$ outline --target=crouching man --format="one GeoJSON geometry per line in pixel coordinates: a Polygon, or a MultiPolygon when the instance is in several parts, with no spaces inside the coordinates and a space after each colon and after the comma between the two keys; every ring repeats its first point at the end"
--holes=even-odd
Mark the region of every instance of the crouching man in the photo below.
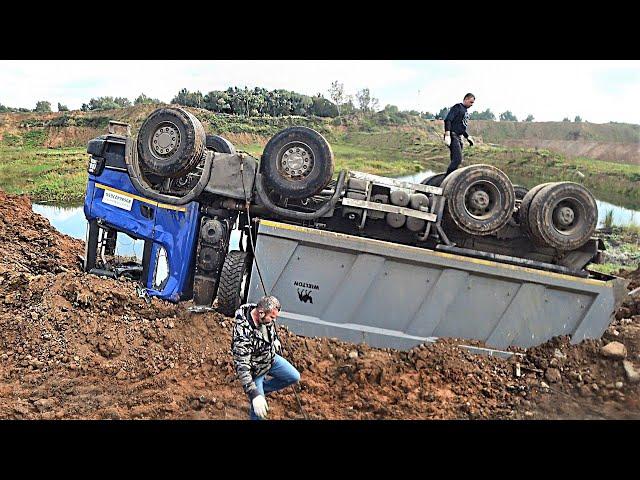
{"type": "Polygon", "coordinates": [[[281,351],[281,345],[277,334],[275,322],[281,308],[280,302],[273,296],[263,296],[257,304],[249,303],[243,305],[236,311],[232,343],[232,352],[237,375],[250,402],[250,416],[252,420],[263,419],[267,417],[268,407],[265,397],[268,393],[280,390],[299,381],[300,373],[285,359],[279,355],[281,351]],[[267,374],[270,378],[265,380],[267,374]]]}

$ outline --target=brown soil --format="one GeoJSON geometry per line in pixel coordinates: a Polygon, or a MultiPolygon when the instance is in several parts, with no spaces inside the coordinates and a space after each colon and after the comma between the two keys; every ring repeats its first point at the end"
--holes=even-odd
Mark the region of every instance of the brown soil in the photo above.
{"type": "MultiPolygon", "coordinates": [[[[32,212],[27,197],[0,194],[0,418],[167,418],[246,419],[248,404],[235,375],[229,350],[232,320],[214,313],[194,314],[185,309],[190,303],[176,305],[155,299],[149,304],[137,296],[133,282],[101,278],[81,273],[77,256],[83,254],[83,243],[57,233],[44,218],[32,212]]],[[[483,418],[498,419],[541,418],[640,418],[639,385],[628,385],[620,360],[604,359],[598,349],[611,338],[626,344],[629,359],[640,369],[640,296],[625,305],[603,339],[569,346],[567,339],[561,337],[509,359],[475,355],[457,346],[453,338],[403,352],[351,344],[334,340],[297,337],[280,326],[286,356],[302,372],[300,399],[310,419],[450,419],[483,418]],[[520,376],[516,376],[516,362],[520,364],[520,376]]],[[[291,388],[270,396],[270,418],[302,418],[291,388]]],[[[631,274],[640,279],[640,271],[631,274]]]]}
{"type": "Polygon", "coordinates": [[[51,148],[62,148],[68,146],[85,146],[89,140],[104,134],[106,129],[101,129],[82,127],[68,126],[70,127],[50,127],[48,130],[47,138],[43,145],[44,147],[51,148]]]}
{"type": "Polygon", "coordinates": [[[224,137],[229,140],[232,144],[237,145],[241,145],[258,144],[263,147],[268,143],[269,138],[261,135],[246,133],[239,133],[225,132],[224,137]]]}

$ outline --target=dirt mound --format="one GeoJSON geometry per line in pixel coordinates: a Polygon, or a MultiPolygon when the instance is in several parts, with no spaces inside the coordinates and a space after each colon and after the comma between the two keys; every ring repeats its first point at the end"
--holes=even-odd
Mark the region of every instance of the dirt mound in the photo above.
{"type": "MultiPolygon", "coordinates": [[[[28,278],[21,274],[7,277],[0,286],[0,298],[5,298],[0,317],[2,358],[0,408],[1,418],[245,418],[247,405],[235,376],[229,350],[231,339],[231,320],[216,314],[191,314],[183,307],[155,300],[149,305],[136,296],[133,284],[69,271],[58,274],[46,273],[28,278]]],[[[513,367],[509,362],[488,357],[477,357],[461,349],[452,340],[406,352],[389,351],[327,339],[309,339],[295,336],[281,326],[285,355],[302,371],[301,401],[310,418],[514,418],[521,393],[528,387],[513,379],[513,367]]],[[[270,414],[275,418],[291,418],[300,415],[294,396],[290,391],[275,394],[270,414]]]]}
{"type": "MultiPolygon", "coordinates": [[[[82,242],[58,234],[45,218],[33,213],[27,197],[0,195],[0,418],[187,418],[242,419],[248,416],[248,403],[235,376],[230,351],[232,320],[214,313],[194,314],[187,310],[188,303],[177,305],[155,299],[149,304],[137,296],[133,282],[89,276],[81,271],[77,257],[83,250],[82,242]]],[[[571,346],[563,337],[507,359],[472,354],[452,338],[404,352],[332,340],[299,337],[280,326],[286,356],[301,370],[300,398],[306,414],[313,419],[436,418],[639,418],[638,385],[627,382],[621,361],[603,357],[599,348],[611,338],[626,344],[628,359],[638,365],[640,317],[622,315],[606,333],[606,339],[571,346]]],[[[294,394],[289,388],[270,397],[270,418],[302,418],[294,394]]]]}
{"type": "Polygon", "coordinates": [[[62,148],[72,146],[80,146],[85,147],[89,140],[104,134],[106,129],[102,128],[93,128],[69,126],[67,127],[49,127],[47,131],[47,136],[43,146],[49,148],[62,148]]]}
{"type": "Polygon", "coordinates": [[[640,266],[634,271],[628,272],[630,271],[621,270],[618,275],[628,279],[631,281],[629,286],[629,290],[634,290],[640,286],[640,266]]]}
{"type": "Polygon", "coordinates": [[[59,234],[44,217],[34,214],[31,209],[31,202],[27,196],[8,195],[0,190],[0,276],[3,268],[13,271],[31,274],[40,274],[46,272],[57,273],[67,271],[74,268],[78,265],[77,256],[82,254],[84,250],[84,243],[76,239],[59,234]]]}

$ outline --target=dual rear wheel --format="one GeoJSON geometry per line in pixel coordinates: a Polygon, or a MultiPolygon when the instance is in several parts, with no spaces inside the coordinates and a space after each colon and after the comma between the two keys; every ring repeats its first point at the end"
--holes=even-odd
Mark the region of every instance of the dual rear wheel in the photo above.
{"type": "Polygon", "coordinates": [[[552,182],[539,185],[531,189],[523,198],[519,213],[519,218],[521,226],[534,243],[540,246],[549,246],[564,251],[574,250],[585,244],[593,234],[597,226],[598,212],[596,201],[592,194],[582,185],[571,182],[552,182]]]}
{"type": "Polygon", "coordinates": [[[598,212],[595,198],[584,186],[571,182],[555,182],[545,183],[534,187],[530,190],[520,186],[513,186],[506,175],[501,170],[489,165],[473,165],[458,169],[442,180],[441,173],[423,180],[424,184],[440,185],[447,200],[446,216],[459,228],[469,234],[482,236],[495,233],[508,223],[512,217],[516,203],[521,203],[517,214],[518,222],[526,235],[539,247],[549,247],[562,251],[568,251],[580,248],[591,238],[597,226],[598,212]]]}
{"type": "Polygon", "coordinates": [[[490,165],[478,164],[457,169],[445,178],[440,185],[443,189],[443,194],[447,199],[447,205],[446,214],[458,228],[469,234],[482,236],[494,233],[503,227],[510,219],[515,205],[515,195],[513,186],[506,174],[497,168],[490,165]]]}

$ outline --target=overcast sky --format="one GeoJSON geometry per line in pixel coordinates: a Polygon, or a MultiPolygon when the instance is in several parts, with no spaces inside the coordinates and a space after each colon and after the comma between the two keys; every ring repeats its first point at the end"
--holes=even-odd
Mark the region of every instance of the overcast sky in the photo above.
{"type": "Polygon", "coordinates": [[[74,110],[96,96],[124,96],[133,101],[141,92],[168,102],[182,88],[204,92],[230,87],[259,86],[269,89],[282,88],[310,95],[321,93],[328,97],[328,89],[332,81],[339,80],[349,95],[366,86],[379,101],[381,106],[392,103],[402,109],[436,112],[461,101],[466,91],[476,94],[476,102],[471,111],[489,108],[497,115],[509,108],[520,120],[532,113],[537,121],[557,121],[579,115],[585,120],[597,123],[614,121],[640,124],[640,112],[634,103],[640,92],[640,61],[483,61],[365,61],[361,60],[315,61],[185,61],[127,60],[123,61],[0,61],[0,105],[34,108],[37,100],[50,100],[54,111],[59,101],[74,110]]]}

